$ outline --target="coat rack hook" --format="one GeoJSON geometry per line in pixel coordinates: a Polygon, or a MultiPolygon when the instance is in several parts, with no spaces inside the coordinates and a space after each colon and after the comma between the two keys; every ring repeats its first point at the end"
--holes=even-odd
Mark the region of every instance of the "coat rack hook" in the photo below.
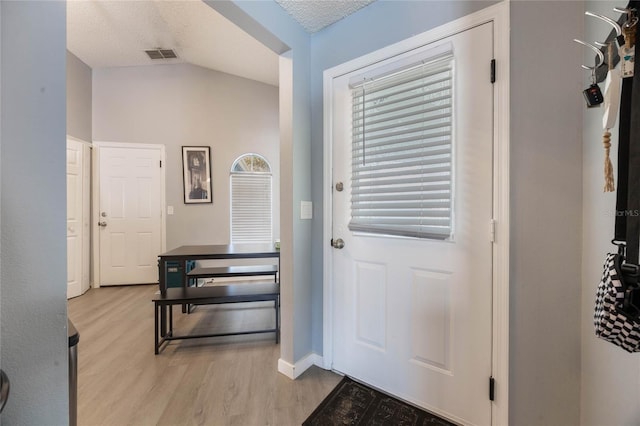
{"type": "Polygon", "coordinates": [[[577,39],[574,39],[573,41],[589,48],[593,50],[597,55],[598,60],[594,66],[590,67],[583,65],[582,66],[583,69],[590,70],[592,71],[599,67],[604,61],[604,54],[601,52],[602,51],[593,45],[577,39]]]}
{"type": "Polygon", "coordinates": [[[622,30],[620,25],[615,21],[607,16],[596,14],[592,12],[586,10],[585,15],[597,18],[609,24],[614,27],[617,36],[619,36],[622,34],[622,30]]]}
{"type": "Polygon", "coordinates": [[[622,8],[614,7],[613,9],[614,11],[619,13],[626,14],[627,16],[627,20],[624,25],[627,28],[634,26],[638,21],[638,19],[636,15],[636,9],[634,8],[622,8]]]}

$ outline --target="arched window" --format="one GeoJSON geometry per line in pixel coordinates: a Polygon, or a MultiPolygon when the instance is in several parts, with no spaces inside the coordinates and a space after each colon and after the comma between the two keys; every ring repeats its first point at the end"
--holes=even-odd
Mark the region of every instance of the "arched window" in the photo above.
{"type": "Polygon", "coordinates": [[[231,198],[231,243],[272,243],[272,180],[271,167],[265,158],[257,154],[249,153],[241,156],[233,163],[230,174],[231,198]]]}

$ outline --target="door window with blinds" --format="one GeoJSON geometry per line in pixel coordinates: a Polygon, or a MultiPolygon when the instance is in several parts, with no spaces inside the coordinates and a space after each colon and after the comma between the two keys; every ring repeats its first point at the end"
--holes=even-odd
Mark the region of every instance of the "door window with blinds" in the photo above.
{"type": "Polygon", "coordinates": [[[444,240],[452,238],[453,186],[453,52],[446,50],[416,62],[392,69],[387,66],[383,70],[352,78],[350,84],[352,99],[352,147],[351,220],[349,226],[351,231],[444,240]]]}
{"type": "Polygon", "coordinates": [[[231,243],[272,243],[272,180],[271,167],[265,158],[257,154],[245,154],[237,159],[233,164],[230,175],[231,195],[231,243]]]}

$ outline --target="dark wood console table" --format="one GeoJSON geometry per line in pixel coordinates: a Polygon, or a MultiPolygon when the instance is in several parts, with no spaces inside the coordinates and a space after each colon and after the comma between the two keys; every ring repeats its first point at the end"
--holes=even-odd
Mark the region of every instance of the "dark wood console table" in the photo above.
{"type": "Polygon", "coordinates": [[[280,269],[280,252],[274,248],[272,244],[232,244],[230,245],[185,245],[159,255],[158,257],[159,277],[159,287],[162,294],[167,290],[167,262],[171,261],[178,262],[182,273],[182,287],[186,289],[187,285],[186,260],[235,259],[278,258],[278,272],[280,269]]]}
{"type": "MultiPolygon", "coordinates": [[[[278,262],[277,272],[279,275],[280,267],[280,251],[275,249],[272,244],[233,244],[229,245],[184,245],[159,255],[158,257],[160,300],[167,297],[167,275],[168,271],[167,262],[178,262],[178,267],[181,272],[182,289],[188,289],[188,279],[186,262],[193,260],[239,259],[254,259],[277,258],[278,262]]],[[[160,323],[160,337],[168,336],[166,327],[167,323],[166,316],[167,309],[158,309],[160,316],[158,319],[160,323]]],[[[166,306],[163,302],[156,302],[156,306],[166,306]]],[[[203,291],[199,291],[193,294],[203,295],[203,291]]],[[[230,274],[237,271],[230,270],[230,274]]],[[[244,273],[243,276],[252,275],[244,273]]],[[[174,303],[167,303],[168,306],[174,303]]],[[[169,297],[169,299],[174,299],[174,297],[169,297]]],[[[276,284],[280,280],[276,280],[276,284]]]]}

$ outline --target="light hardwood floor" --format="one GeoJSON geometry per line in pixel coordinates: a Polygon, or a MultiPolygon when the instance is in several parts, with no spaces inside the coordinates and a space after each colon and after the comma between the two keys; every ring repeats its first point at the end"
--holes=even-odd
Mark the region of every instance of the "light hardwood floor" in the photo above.
{"type": "MultiPolygon", "coordinates": [[[[153,344],[154,310],[151,300],[157,289],[157,285],[94,288],[82,296],[68,301],[69,317],[80,333],[78,352],[78,424],[82,426],[103,425],[274,425],[300,425],[340,380],[341,376],[314,366],[293,381],[276,371],[280,353],[280,345],[276,345],[272,334],[263,334],[173,341],[158,355],[154,355],[153,344]]],[[[219,330],[269,326],[274,320],[273,303],[254,303],[207,306],[200,306],[190,315],[181,314],[179,306],[174,308],[174,329],[178,332],[193,330],[219,330]]]]}

